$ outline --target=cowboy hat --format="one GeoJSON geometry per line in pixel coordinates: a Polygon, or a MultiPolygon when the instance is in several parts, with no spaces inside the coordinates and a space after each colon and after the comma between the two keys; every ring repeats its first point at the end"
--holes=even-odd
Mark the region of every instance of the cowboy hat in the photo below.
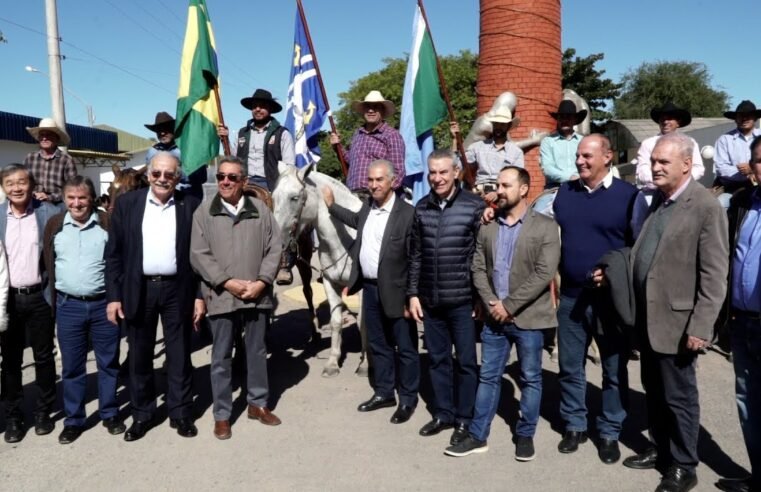
{"type": "Polygon", "coordinates": [[[67,146],[70,142],[70,138],[66,131],[59,128],[52,118],[43,118],[37,127],[26,127],[26,129],[34,139],[38,141],[40,140],[39,136],[40,132],[45,131],[55,133],[59,138],[59,143],[63,146],[67,146]]]}
{"type": "Polygon", "coordinates": [[[560,116],[565,115],[575,115],[575,124],[579,124],[586,118],[587,114],[587,110],[581,109],[583,110],[578,111],[574,102],[570,100],[562,100],[560,103],[556,112],[551,112],[549,113],[553,118],[557,120],[560,116]]]}
{"type": "Polygon", "coordinates": [[[364,114],[364,106],[367,104],[382,104],[384,107],[383,116],[384,118],[388,117],[394,113],[396,109],[394,103],[384,98],[380,91],[374,90],[368,93],[363,100],[359,101],[359,100],[353,102],[351,107],[356,113],[364,114]]]}
{"type": "Polygon", "coordinates": [[[269,91],[262,89],[256,89],[252,96],[241,99],[241,105],[249,110],[253,110],[255,100],[256,101],[262,101],[268,103],[270,113],[278,113],[284,108],[274,99],[269,91]]]}
{"type": "Polygon", "coordinates": [[[737,106],[735,111],[730,111],[723,113],[726,118],[734,120],[738,114],[753,114],[753,120],[761,118],[761,110],[757,109],[754,103],[748,100],[744,100],[737,106]]]}
{"type": "Polygon", "coordinates": [[[148,129],[152,131],[157,133],[159,129],[170,127],[172,131],[174,131],[175,123],[175,119],[171,115],[166,112],[160,112],[156,114],[154,124],[145,124],[144,126],[148,129]]]}
{"type": "Polygon", "coordinates": [[[491,123],[510,123],[512,128],[516,128],[520,123],[520,118],[513,117],[511,112],[509,108],[505,107],[502,107],[494,112],[487,112],[484,116],[487,121],[491,123]]]}
{"type": "Polygon", "coordinates": [[[690,112],[685,109],[677,107],[673,102],[669,101],[660,107],[653,108],[650,113],[651,118],[654,122],[659,123],[662,116],[667,115],[673,115],[679,122],[679,128],[689,126],[692,118],[690,112]]]}

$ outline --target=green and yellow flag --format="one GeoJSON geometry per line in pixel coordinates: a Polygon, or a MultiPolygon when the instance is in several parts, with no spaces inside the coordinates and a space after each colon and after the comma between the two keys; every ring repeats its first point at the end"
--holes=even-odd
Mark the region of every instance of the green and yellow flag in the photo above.
{"type": "Polygon", "coordinates": [[[176,137],[181,153],[183,171],[188,175],[209,162],[219,154],[219,139],[217,133],[220,113],[213,90],[218,84],[218,69],[214,38],[205,0],[189,0],[188,20],[181,61],[176,117],[176,137]]]}

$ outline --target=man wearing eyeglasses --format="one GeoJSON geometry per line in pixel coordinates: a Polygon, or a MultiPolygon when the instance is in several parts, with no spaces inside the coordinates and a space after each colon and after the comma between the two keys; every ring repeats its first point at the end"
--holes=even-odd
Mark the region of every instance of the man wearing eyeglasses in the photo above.
{"type": "Polygon", "coordinates": [[[191,323],[197,328],[205,312],[204,302],[196,297],[198,284],[190,265],[189,247],[193,213],[200,203],[197,198],[175,191],[181,173],[179,160],[169,152],[159,152],[150,162],[148,172],[149,188],[126,193],[116,201],[106,248],[106,271],[107,317],[113,323],[125,322],[130,350],[129,383],[133,422],[125,434],[126,442],[141,439],[153,424],[153,417],[156,410],[153,359],[157,325],[160,315],[166,348],[167,388],[166,399],[171,426],[183,437],[193,437],[198,433],[192,418],[192,391],[190,351],[191,323]]]}
{"type": "Polygon", "coordinates": [[[268,409],[268,385],[265,334],[270,312],[274,307],[272,285],[277,273],[282,246],[280,231],[270,211],[261,200],[244,195],[245,165],[239,158],[228,156],[221,160],[217,174],[218,192],[213,198],[205,200],[194,214],[190,253],[190,263],[203,280],[201,287],[204,299],[208,302],[209,324],[213,338],[210,376],[213,396],[214,436],[222,441],[231,437],[230,419],[232,410],[232,350],[236,332],[243,331],[246,357],[246,394],[248,418],[266,425],[279,425],[282,421],[268,409]]]}

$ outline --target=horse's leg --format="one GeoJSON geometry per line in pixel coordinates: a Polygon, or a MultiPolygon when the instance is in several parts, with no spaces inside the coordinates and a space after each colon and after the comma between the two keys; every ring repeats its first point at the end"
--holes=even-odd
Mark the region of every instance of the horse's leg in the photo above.
{"type": "Polygon", "coordinates": [[[311,285],[312,274],[311,267],[311,261],[313,253],[313,249],[311,233],[311,228],[301,233],[298,239],[298,255],[296,265],[298,271],[302,282],[302,289],[306,302],[307,302],[311,325],[311,329],[310,342],[315,343],[319,341],[321,337],[318,331],[318,322],[313,302],[313,291],[311,285]]]}
{"type": "Polygon", "coordinates": [[[370,354],[368,350],[367,333],[366,325],[363,313],[362,306],[363,305],[362,300],[363,293],[361,290],[358,295],[360,308],[359,308],[357,316],[357,325],[360,332],[361,340],[361,354],[359,363],[355,373],[357,376],[366,377],[368,376],[369,367],[372,361],[370,359],[370,354]]]}
{"type": "Polygon", "coordinates": [[[326,281],[323,284],[330,309],[331,346],[329,356],[322,372],[322,377],[336,377],[340,372],[338,363],[341,353],[342,308],[342,301],[340,292],[332,282],[326,281]]]}

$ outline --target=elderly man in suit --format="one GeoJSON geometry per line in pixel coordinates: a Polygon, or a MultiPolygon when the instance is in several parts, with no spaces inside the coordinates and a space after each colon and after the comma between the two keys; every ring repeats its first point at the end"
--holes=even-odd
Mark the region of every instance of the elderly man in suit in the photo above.
{"type": "Polygon", "coordinates": [[[357,214],[334,203],[332,191],[328,188],[323,189],[324,199],[332,216],[357,230],[357,238],[351,251],[353,261],[349,292],[353,293],[363,289],[363,315],[366,323],[369,348],[373,363],[373,397],[359,406],[358,411],[365,412],[396,405],[394,390],[396,379],[395,347],[399,354],[399,405],[390,422],[398,425],[409,420],[418,402],[419,368],[416,325],[409,319],[406,307],[405,292],[410,235],[414,216],[414,208],[395,196],[392,186],[395,180],[394,164],[387,160],[376,160],[369,165],[367,186],[371,197],[357,214]]]}
{"type": "Polygon", "coordinates": [[[678,133],[663,135],[658,141],[650,157],[654,184],[659,188],[643,228],[631,252],[632,276],[637,308],[637,333],[640,337],[642,380],[646,393],[649,429],[656,448],[626,459],[624,464],[633,468],[654,468],[658,463],[667,468],[656,491],[688,491],[697,485],[699,405],[695,367],[698,351],[706,346],[713,337],[714,325],[725,297],[728,266],[727,218],[722,207],[709,191],[691,178],[693,145],[691,138],[678,133]]]}
{"type": "Polygon", "coordinates": [[[125,193],[116,201],[106,247],[106,287],[108,319],[116,325],[122,319],[126,325],[130,350],[129,363],[129,382],[133,419],[133,423],[124,435],[127,442],[141,439],[150,428],[156,408],[153,363],[157,325],[160,315],[166,348],[168,386],[166,399],[171,426],[183,437],[193,437],[198,433],[192,418],[192,368],[190,358],[191,322],[197,324],[206,311],[202,299],[197,299],[198,283],[190,265],[189,250],[193,213],[200,203],[197,198],[174,191],[181,175],[179,159],[169,152],[161,151],[150,162],[148,173],[150,188],[125,193]]]}

